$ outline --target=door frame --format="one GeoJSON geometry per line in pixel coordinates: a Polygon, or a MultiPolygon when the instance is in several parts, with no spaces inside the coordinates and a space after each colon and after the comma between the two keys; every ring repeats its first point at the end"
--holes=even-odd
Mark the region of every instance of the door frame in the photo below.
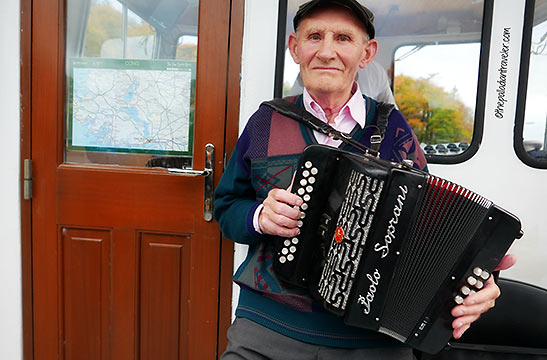
{"type": "MultiPolygon", "coordinates": [[[[32,158],[32,86],[33,6],[33,0],[20,0],[20,55],[20,79],[21,99],[20,112],[21,116],[20,127],[20,177],[21,181],[20,185],[21,244],[22,290],[23,359],[28,360],[34,359],[33,274],[32,223],[32,200],[24,200],[24,160],[32,158]]],[[[231,0],[230,9],[230,29],[228,51],[228,73],[226,93],[227,99],[225,114],[225,148],[218,152],[226,158],[234,148],[238,137],[240,97],[240,79],[244,13],[245,0],[231,0]]],[[[217,356],[222,353],[227,343],[226,332],[231,322],[231,308],[233,261],[233,242],[222,236],[221,240],[219,299],[217,345],[217,356]]],[[[59,41],[64,41],[64,34],[59,34],[59,41]]]]}

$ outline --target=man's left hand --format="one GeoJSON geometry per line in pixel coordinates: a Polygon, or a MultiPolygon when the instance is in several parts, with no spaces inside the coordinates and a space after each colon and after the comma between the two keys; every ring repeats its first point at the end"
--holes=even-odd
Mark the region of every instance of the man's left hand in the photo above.
{"type": "MultiPolygon", "coordinates": [[[[493,276],[490,276],[483,289],[473,294],[466,297],[464,304],[456,306],[452,309],[451,313],[455,318],[452,323],[453,331],[453,337],[458,340],[470,326],[472,322],[476,321],[481,315],[490,309],[495,306],[495,300],[502,294],[498,286],[495,282],[493,276]]],[[[494,271],[506,270],[513,266],[516,262],[516,257],[513,255],[505,255],[497,266],[494,271]]]]}

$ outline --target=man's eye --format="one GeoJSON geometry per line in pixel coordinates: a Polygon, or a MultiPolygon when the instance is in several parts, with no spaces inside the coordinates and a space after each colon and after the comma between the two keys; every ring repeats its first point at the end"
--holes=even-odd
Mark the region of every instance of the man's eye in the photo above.
{"type": "Polygon", "coordinates": [[[345,42],[346,41],[350,41],[350,38],[347,36],[340,36],[339,39],[339,41],[345,42]]]}
{"type": "Polygon", "coordinates": [[[310,38],[312,40],[320,40],[320,36],[318,35],[311,35],[310,38]]]}

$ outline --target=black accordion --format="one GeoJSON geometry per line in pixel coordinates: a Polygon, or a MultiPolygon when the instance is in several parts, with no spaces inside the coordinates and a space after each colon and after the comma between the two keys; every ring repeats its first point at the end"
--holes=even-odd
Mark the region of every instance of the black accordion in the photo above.
{"type": "Polygon", "coordinates": [[[482,288],[493,270],[516,238],[522,236],[520,220],[481,196],[453,183],[414,169],[403,163],[397,164],[320,145],[313,145],[306,148],[301,157],[291,190],[305,200],[300,208],[302,216],[298,224],[302,233],[295,238],[278,238],[274,267],[276,275],[288,285],[305,288],[328,310],[343,317],[346,324],[384,333],[424,352],[437,353],[447,344],[452,334],[450,310],[457,304],[462,303],[466,296],[482,288]]]}

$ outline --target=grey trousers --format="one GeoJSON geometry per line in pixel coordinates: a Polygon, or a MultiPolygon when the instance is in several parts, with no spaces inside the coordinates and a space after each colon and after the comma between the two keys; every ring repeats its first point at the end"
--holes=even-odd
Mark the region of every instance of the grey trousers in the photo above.
{"type": "Polygon", "coordinates": [[[282,335],[245,318],[237,318],[229,329],[227,334],[229,342],[221,360],[289,360],[293,359],[304,360],[357,360],[415,360],[410,348],[384,348],[362,349],[348,349],[327,347],[305,343],[282,335]]]}

